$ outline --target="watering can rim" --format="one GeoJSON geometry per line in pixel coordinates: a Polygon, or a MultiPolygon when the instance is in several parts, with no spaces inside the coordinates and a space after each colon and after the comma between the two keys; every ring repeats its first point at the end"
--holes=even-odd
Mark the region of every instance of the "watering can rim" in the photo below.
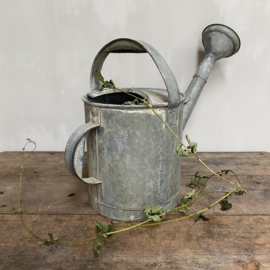
{"type": "MultiPolygon", "coordinates": [[[[121,89],[130,93],[138,94],[142,96],[144,98],[149,101],[153,108],[157,108],[168,107],[168,100],[165,100],[166,99],[168,99],[167,92],[168,94],[167,89],[157,88],[153,88],[139,87],[133,88],[122,88],[121,89]],[[161,93],[160,97],[156,96],[161,93]],[[164,98],[164,99],[163,101],[162,98],[164,98]]],[[[127,105],[98,103],[93,101],[94,98],[100,96],[108,94],[118,93],[122,93],[120,91],[111,89],[106,89],[102,90],[103,91],[97,90],[93,90],[89,93],[85,95],[82,97],[82,101],[86,103],[97,107],[108,108],[117,108],[122,109],[139,108],[137,109],[148,108],[144,105],[127,105]]],[[[181,101],[179,105],[183,103],[186,103],[186,95],[180,92],[179,93],[181,97],[181,101]]]]}

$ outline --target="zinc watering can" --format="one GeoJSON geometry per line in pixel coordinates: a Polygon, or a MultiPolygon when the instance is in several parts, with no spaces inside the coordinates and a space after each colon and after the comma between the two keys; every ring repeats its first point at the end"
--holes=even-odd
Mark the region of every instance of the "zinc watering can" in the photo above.
{"type": "Polygon", "coordinates": [[[148,53],[155,63],[164,81],[166,89],[140,88],[123,88],[123,90],[148,101],[158,114],[171,128],[181,140],[182,132],[189,118],[216,61],[234,54],[240,49],[240,39],[234,31],[225,25],[214,24],[205,28],[202,34],[202,40],[205,50],[205,56],[184,95],[179,92],[177,82],[171,70],[163,58],[153,47],[146,42],[124,38],[111,41],[100,50],[94,60],[90,74],[90,92],[82,98],[85,109],[85,124],[81,126],[72,134],[67,143],[65,151],[65,160],[66,166],[70,173],[86,184],[88,188],[90,203],[93,209],[102,215],[117,220],[131,220],[136,221],[148,219],[143,209],[159,204],[166,210],[176,207],[180,198],[181,159],[176,153],[176,148],[179,143],[152,111],[145,105],[122,105],[127,101],[133,101],[134,98],[118,90],[110,89],[99,90],[99,82],[95,77],[95,70],[100,72],[107,56],[111,53],[148,53]],[[88,159],[88,178],[82,177],[84,156],[86,144],[88,159]]]}

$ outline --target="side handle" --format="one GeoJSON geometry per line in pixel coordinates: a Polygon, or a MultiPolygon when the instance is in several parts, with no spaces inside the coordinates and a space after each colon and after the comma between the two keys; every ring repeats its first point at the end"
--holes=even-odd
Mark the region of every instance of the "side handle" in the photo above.
{"type": "Polygon", "coordinates": [[[99,184],[103,182],[93,177],[87,178],[82,178],[83,166],[84,156],[85,146],[86,136],[89,131],[101,125],[99,123],[95,124],[90,122],[81,126],[73,132],[67,143],[65,150],[65,163],[68,170],[72,175],[76,177],[83,182],[89,184],[99,184]]]}

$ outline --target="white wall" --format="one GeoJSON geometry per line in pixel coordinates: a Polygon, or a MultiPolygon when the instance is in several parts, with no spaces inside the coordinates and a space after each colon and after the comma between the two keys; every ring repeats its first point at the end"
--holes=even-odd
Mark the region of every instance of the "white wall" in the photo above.
{"type": "MultiPolygon", "coordinates": [[[[203,49],[201,41],[201,33],[207,25],[215,23],[226,24],[235,30],[241,38],[242,45],[240,51],[232,57],[218,61],[214,69],[185,130],[192,140],[197,141],[200,151],[270,151],[270,23],[270,2],[263,0],[185,0],[112,0],[0,0],[0,28],[1,32],[0,53],[0,151],[21,150],[27,137],[37,142],[37,151],[64,151],[65,145],[72,132],[80,125],[84,123],[84,110],[81,98],[89,89],[89,72],[94,58],[99,49],[108,42],[116,38],[125,37],[146,41],[157,49],[165,59],[176,76],[181,92],[185,91],[196,70],[200,53],[203,49]]],[[[114,80],[119,87],[128,86],[164,87],[163,82],[155,66],[148,55],[109,55],[102,72],[106,78],[114,80]]]]}

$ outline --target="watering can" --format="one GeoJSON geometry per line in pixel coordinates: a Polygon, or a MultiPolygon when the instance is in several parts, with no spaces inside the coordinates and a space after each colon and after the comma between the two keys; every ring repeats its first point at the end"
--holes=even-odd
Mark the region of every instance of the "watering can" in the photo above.
{"type": "Polygon", "coordinates": [[[124,88],[121,89],[147,101],[157,113],[170,127],[181,140],[183,130],[189,118],[216,61],[234,54],[240,49],[240,40],[237,34],[230,28],[224,25],[214,24],[205,28],[202,34],[202,40],[205,50],[205,56],[184,95],[179,92],[177,82],[170,68],[160,54],[150,45],[146,42],[123,38],[114,40],[105,45],[98,53],[94,60],[90,74],[90,92],[82,97],[85,109],[85,124],[81,126],[72,134],[67,143],[65,151],[65,163],[69,172],[87,185],[91,207],[100,214],[113,219],[138,221],[147,219],[144,209],[151,206],[160,205],[166,210],[176,207],[180,198],[181,159],[176,153],[176,148],[179,143],[166,127],[146,105],[122,105],[127,101],[133,101],[134,97],[114,89],[99,90],[99,82],[95,77],[95,70],[100,72],[107,56],[111,53],[148,53],[155,63],[164,81],[166,89],[140,88],[124,88]],[[88,159],[88,178],[83,178],[83,164],[86,144],[88,159]]]}

